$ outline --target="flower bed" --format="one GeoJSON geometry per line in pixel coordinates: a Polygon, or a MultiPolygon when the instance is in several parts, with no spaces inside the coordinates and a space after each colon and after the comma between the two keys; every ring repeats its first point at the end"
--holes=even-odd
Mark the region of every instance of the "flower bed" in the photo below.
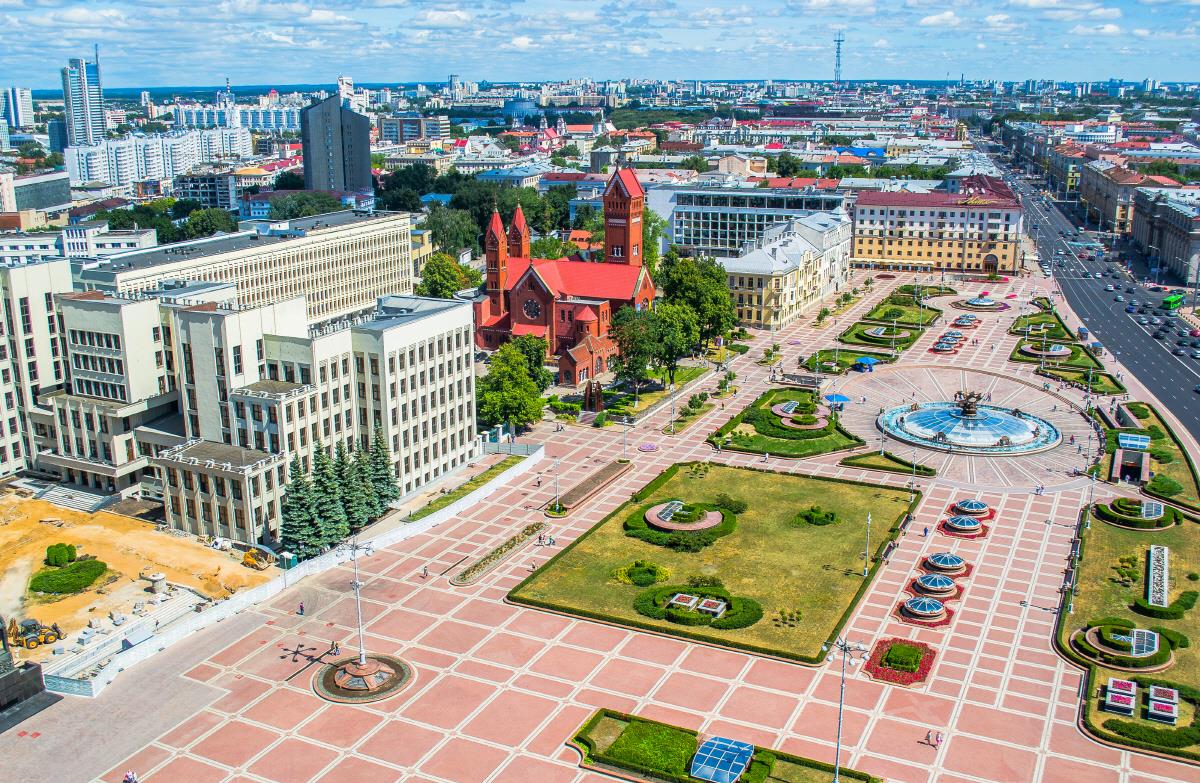
{"type": "Polygon", "coordinates": [[[927,644],[906,639],[890,638],[877,642],[863,670],[875,680],[903,686],[911,686],[925,681],[929,675],[936,657],[936,651],[927,644]],[[912,665],[906,665],[913,656],[908,650],[916,650],[920,658],[912,665]],[[897,648],[900,655],[893,654],[893,648],[897,648]]]}
{"type": "Polygon", "coordinates": [[[520,546],[545,528],[545,523],[539,522],[525,526],[517,533],[509,538],[486,555],[469,566],[450,580],[452,584],[459,586],[465,586],[475,582],[497,564],[520,546]]]}
{"type": "Polygon", "coordinates": [[[591,474],[562,495],[560,502],[565,511],[569,511],[585,501],[597,492],[604,486],[632,467],[632,463],[626,462],[612,462],[591,474]]]}

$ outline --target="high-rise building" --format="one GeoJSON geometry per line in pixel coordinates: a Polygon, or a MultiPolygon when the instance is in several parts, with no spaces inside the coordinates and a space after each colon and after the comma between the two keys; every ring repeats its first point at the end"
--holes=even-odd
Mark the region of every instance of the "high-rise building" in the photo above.
{"type": "Polygon", "coordinates": [[[98,143],[105,138],[105,119],[102,83],[97,47],[93,62],[88,62],[81,58],[74,58],[68,61],[68,66],[61,71],[68,142],[69,145],[89,145],[98,143]]]}
{"type": "Polygon", "coordinates": [[[303,151],[305,188],[309,190],[332,190],[348,192],[366,192],[373,189],[370,154],[370,122],[367,117],[344,107],[340,96],[334,95],[301,111],[301,132],[303,151]]]}
{"type": "Polygon", "coordinates": [[[3,91],[3,114],[10,127],[19,128],[32,127],[35,123],[31,89],[11,86],[3,91]]]}
{"type": "Polygon", "coordinates": [[[8,150],[11,146],[11,142],[8,128],[8,124],[6,120],[0,117],[0,150],[8,150]]]}

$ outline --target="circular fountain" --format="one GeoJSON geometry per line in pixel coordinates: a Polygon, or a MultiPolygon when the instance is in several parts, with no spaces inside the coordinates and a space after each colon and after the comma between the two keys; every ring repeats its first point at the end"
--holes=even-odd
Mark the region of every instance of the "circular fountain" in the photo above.
{"type": "Polygon", "coordinates": [[[966,571],[967,567],[966,561],[960,556],[949,552],[940,552],[929,555],[924,562],[924,566],[930,570],[945,574],[960,574],[966,571]]]}
{"type": "Polygon", "coordinates": [[[1071,348],[1067,345],[1059,343],[1044,343],[1031,342],[1023,345],[1019,349],[1022,354],[1028,356],[1035,358],[1058,359],[1065,359],[1070,357],[1072,353],[1071,348]]]}
{"type": "Polygon", "coordinates": [[[1009,306],[990,297],[984,292],[974,297],[964,300],[957,300],[951,304],[956,308],[964,310],[987,312],[996,312],[1009,309],[1009,306]]]}
{"type": "Polygon", "coordinates": [[[879,415],[875,424],[883,431],[900,441],[933,449],[958,453],[998,455],[1026,454],[1048,449],[1058,444],[1063,439],[1058,429],[1047,421],[1019,410],[981,404],[982,393],[964,391],[956,393],[953,401],[941,401],[908,404],[890,409],[879,415]]]}
{"type": "Polygon", "coordinates": [[[922,596],[909,599],[904,602],[901,610],[903,614],[914,619],[926,622],[941,620],[946,617],[946,608],[942,601],[929,597],[922,596]]]}
{"type": "Polygon", "coordinates": [[[956,593],[958,586],[956,582],[948,576],[936,573],[922,575],[916,579],[914,585],[917,591],[923,594],[938,597],[947,597],[956,593]]]}
{"type": "Polygon", "coordinates": [[[977,499],[967,498],[955,502],[954,509],[956,513],[971,516],[982,516],[987,514],[991,507],[987,503],[977,499]]]}

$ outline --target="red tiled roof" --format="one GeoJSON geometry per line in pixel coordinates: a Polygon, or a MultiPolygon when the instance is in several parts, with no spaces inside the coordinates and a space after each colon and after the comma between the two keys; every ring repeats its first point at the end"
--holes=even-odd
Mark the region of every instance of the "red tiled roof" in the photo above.
{"type": "Polygon", "coordinates": [[[1174,179],[1161,175],[1149,175],[1147,179],[1161,185],[1168,187],[1177,187],[1181,184],[1174,179]]]}
{"type": "Polygon", "coordinates": [[[598,320],[598,315],[593,307],[589,305],[580,309],[575,317],[575,320],[585,322],[590,322],[598,320]]]}
{"type": "Polygon", "coordinates": [[[930,207],[987,206],[1001,208],[1015,208],[1019,206],[1014,200],[986,194],[960,193],[949,193],[937,191],[921,193],[899,191],[895,192],[875,191],[862,191],[858,197],[856,206],[891,207],[930,207]]]}
{"type": "Polygon", "coordinates": [[[573,362],[577,364],[586,361],[590,361],[590,357],[595,354],[608,354],[616,351],[617,347],[614,341],[607,337],[597,338],[589,334],[576,345],[569,349],[567,353],[573,362]]]}
{"type": "Polygon", "coordinates": [[[640,183],[637,178],[635,170],[631,168],[619,168],[613,176],[611,181],[620,183],[625,192],[631,197],[644,197],[645,193],[640,183]]]}
{"type": "Polygon", "coordinates": [[[539,337],[545,337],[547,329],[545,325],[517,323],[513,325],[512,330],[513,336],[520,336],[530,334],[539,337]]]}
{"type": "MultiPolygon", "coordinates": [[[[643,268],[634,265],[577,261],[562,259],[532,259],[533,270],[556,296],[627,300],[634,296],[643,268]]],[[[529,268],[531,259],[510,258],[508,262],[510,287],[515,287],[529,268]]]]}
{"type": "Polygon", "coordinates": [[[567,133],[589,133],[594,130],[594,126],[587,124],[566,124],[565,126],[567,133]]]}
{"type": "Polygon", "coordinates": [[[585,172],[549,172],[542,175],[542,181],[573,182],[582,181],[587,175],[585,172]]]}

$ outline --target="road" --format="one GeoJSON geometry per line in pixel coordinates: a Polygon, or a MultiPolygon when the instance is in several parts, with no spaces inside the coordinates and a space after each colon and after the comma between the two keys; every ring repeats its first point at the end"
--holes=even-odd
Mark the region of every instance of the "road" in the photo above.
{"type": "Polygon", "coordinates": [[[1120,265],[1100,260],[1079,260],[1061,231],[1072,237],[1076,227],[1059,208],[1041,197],[1027,180],[1020,179],[1000,160],[995,162],[1007,173],[1026,210],[1026,226],[1039,225],[1035,234],[1041,260],[1051,265],[1055,280],[1065,299],[1098,341],[1168,408],[1194,437],[1200,438],[1200,394],[1192,390],[1200,383],[1200,360],[1190,358],[1191,347],[1187,347],[1188,355],[1177,356],[1172,353],[1180,336],[1176,330],[1186,326],[1181,318],[1163,319],[1173,327],[1167,339],[1157,340],[1152,337],[1155,326],[1143,326],[1138,323],[1139,314],[1127,314],[1124,307],[1132,300],[1153,306],[1147,317],[1162,316],[1156,308],[1163,296],[1136,283],[1120,265]],[[1107,284],[1135,290],[1105,291],[1107,284]],[[1120,270],[1120,278],[1112,278],[1110,273],[1120,270]],[[1115,301],[1118,292],[1127,302],[1115,301]],[[1093,277],[1097,272],[1104,275],[1100,280],[1093,277]]]}

